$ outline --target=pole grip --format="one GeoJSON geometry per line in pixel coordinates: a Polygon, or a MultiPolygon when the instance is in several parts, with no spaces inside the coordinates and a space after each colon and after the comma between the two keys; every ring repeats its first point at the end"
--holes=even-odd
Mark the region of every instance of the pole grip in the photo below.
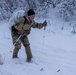
{"type": "MultiPolygon", "coordinates": [[[[46,30],[46,26],[44,26],[44,30],[46,30]]],[[[44,24],[46,21],[45,19],[44,24]]]]}

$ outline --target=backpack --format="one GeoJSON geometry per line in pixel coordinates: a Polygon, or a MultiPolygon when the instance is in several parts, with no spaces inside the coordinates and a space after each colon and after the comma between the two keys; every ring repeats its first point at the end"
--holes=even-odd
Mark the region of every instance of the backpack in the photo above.
{"type": "Polygon", "coordinates": [[[23,10],[21,10],[17,11],[19,10],[15,11],[14,12],[10,18],[9,21],[9,25],[10,27],[16,23],[19,18],[25,15],[25,11],[23,10]]]}

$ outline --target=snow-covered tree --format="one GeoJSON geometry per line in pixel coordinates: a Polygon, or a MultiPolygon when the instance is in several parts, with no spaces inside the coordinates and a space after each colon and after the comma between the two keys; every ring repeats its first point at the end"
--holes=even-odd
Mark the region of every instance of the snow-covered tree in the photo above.
{"type": "Polygon", "coordinates": [[[76,0],[65,0],[67,1],[63,1],[56,7],[58,7],[58,11],[60,15],[60,17],[61,17],[66,21],[68,21],[75,20],[76,16],[76,0]]]}
{"type": "Polygon", "coordinates": [[[45,13],[47,16],[47,11],[50,10],[50,7],[55,8],[59,9],[58,10],[58,12],[60,16],[61,17],[66,21],[70,21],[71,19],[74,20],[76,19],[76,0],[0,0],[0,20],[6,19],[10,18],[13,12],[17,10],[26,10],[30,8],[32,8],[36,10],[37,12],[38,10],[38,13],[44,16],[45,13]],[[40,12],[44,11],[43,12],[43,13],[40,12]]]}

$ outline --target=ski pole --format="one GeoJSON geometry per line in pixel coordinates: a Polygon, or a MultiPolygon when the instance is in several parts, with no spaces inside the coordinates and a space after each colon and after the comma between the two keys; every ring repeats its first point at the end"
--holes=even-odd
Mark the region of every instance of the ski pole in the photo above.
{"type": "MultiPolygon", "coordinates": [[[[44,32],[46,30],[46,26],[44,26],[44,32]]],[[[46,21],[47,20],[43,21],[46,22],[46,21]]]]}
{"type": "MultiPolygon", "coordinates": [[[[43,38],[42,49],[43,51],[44,47],[44,42],[45,34],[46,26],[44,26],[43,38]]],[[[43,21],[46,22],[46,21],[47,20],[43,21]]]]}
{"type": "Polygon", "coordinates": [[[18,41],[22,36],[24,34],[25,30],[23,30],[21,34],[18,38],[14,44],[14,47],[18,41]]]}
{"type": "MultiPolygon", "coordinates": [[[[45,37],[45,34],[46,26],[44,26],[44,32],[43,37],[45,37]]],[[[46,22],[46,21],[47,20],[43,21],[46,22]]]]}
{"type": "Polygon", "coordinates": [[[14,44],[15,46],[16,44],[21,37],[23,35],[21,34],[18,38],[14,44]]]}

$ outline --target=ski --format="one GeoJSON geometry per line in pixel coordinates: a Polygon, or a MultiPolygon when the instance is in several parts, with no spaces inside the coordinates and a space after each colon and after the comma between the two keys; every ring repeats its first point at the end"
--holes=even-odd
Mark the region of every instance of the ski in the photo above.
{"type": "MultiPolygon", "coordinates": [[[[37,66],[38,66],[39,70],[40,71],[44,71],[44,68],[35,61],[33,60],[29,61],[30,62],[26,61],[24,62],[26,63],[33,64],[37,66]]],[[[23,60],[22,62],[18,57],[18,59],[14,59],[15,64],[19,65],[20,64],[24,64],[23,60]]]]}
{"type": "Polygon", "coordinates": [[[34,64],[40,67],[40,71],[44,71],[44,68],[40,66],[37,62],[33,61],[34,64]]]}

